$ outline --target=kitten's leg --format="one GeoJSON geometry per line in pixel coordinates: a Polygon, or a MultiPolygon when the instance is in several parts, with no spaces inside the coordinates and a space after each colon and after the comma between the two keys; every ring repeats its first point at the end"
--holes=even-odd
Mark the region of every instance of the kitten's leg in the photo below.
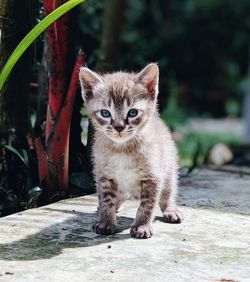
{"type": "Polygon", "coordinates": [[[107,235],[114,234],[116,230],[116,207],[117,187],[113,180],[105,179],[107,178],[101,177],[97,183],[97,191],[99,203],[99,210],[98,208],[99,216],[98,220],[92,227],[93,231],[99,234],[107,235]]]}
{"type": "Polygon", "coordinates": [[[141,202],[137,212],[136,217],[133,224],[132,225],[130,231],[130,233],[132,237],[141,238],[149,238],[153,235],[151,225],[153,218],[153,212],[157,202],[158,198],[158,192],[159,190],[156,183],[155,182],[151,180],[146,180],[148,181],[142,181],[141,186],[141,202]]]}
{"type": "Polygon", "coordinates": [[[159,204],[162,212],[163,212],[163,217],[166,222],[173,223],[179,223],[183,220],[183,216],[181,212],[178,209],[176,204],[177,184],[177,175],[173,174],[173,175],[169,182],[168,180],[165,184],[165,186],[161,193],[159,204]]]}

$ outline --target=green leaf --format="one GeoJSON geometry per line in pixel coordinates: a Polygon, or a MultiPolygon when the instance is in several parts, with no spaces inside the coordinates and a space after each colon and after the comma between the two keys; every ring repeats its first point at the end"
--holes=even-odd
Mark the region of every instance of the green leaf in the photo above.
{"type": "Polygon", "coordinates": [[[29,166],[29,161],[28,154],[26,150],[23,149],[21,150],[23,154],[23,158],[26,166],[29,166]]]}
{"type": "Polygon", "coordinates": [[[43,191],[42,188],[41,188],[38,186],[37,186],[33,188],[28,191],[28,195],[31,196],[35,194],[33,193],[41,193],[43,191]]]}
{"type": "Polygon", "coordinates": [[[78,5],[84,2],[86,0],[69,0],[69,1],[59,7],[48,15],[31,30],[23,39],[18,45],[9,58],[2,70],[0,74],[0,90],[1,90],[4,84],[12,69],[16,63],[25,51],[31,44],[46,28],[60,17],[73,8],[77,5],[78,5]]]}
{"type": "Polygon", "coordinates": [[[33,188],[28,191],[28,195],[29,197],[27,205],[29,209],[30,206],[31,208],[33,204],[37,201],[38,197],[42,194],[43,190],[39,187],[37,186],[33,188]]]}
{"type": "Polygon", "coordinates": [[[4,145],[5,148],[12,152],[19,157],[24,164],[26,164],[25,158],[13,147],[8,145],[4,145]]]}

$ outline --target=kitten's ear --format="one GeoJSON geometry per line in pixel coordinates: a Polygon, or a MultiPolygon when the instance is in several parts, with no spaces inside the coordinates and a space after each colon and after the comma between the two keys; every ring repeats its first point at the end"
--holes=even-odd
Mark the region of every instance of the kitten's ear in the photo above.
{"type": "Polygon", "coordinates": [[[79,74],[79,78],[81,86],[83,99],[86,100],[92,97],[93,95],[93,89],[97,84],[102,83],[103,83],[101,76],[100,76],[96,73],[85,67],[81,67],[80,70],[79,74]]]}
{"type": "Polygon", "coordinates": [[[159,69],[157,65],[158,64],[152,63],[148,65],[137,75],[135,82],[136,80],[136,83],[140,83],[144,85],[144,87],[148,90],[148,94],[151,95],[152,98],[156,98],[156,97],[158,94],[158,89],[159,73],[159,69]]]}

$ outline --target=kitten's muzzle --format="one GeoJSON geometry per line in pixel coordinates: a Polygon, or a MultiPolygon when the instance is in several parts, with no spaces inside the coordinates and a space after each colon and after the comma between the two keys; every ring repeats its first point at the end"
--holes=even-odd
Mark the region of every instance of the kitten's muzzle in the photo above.
{"type": "Polygon", "coordinates": [[[117,126],[115,127],[114,127],[116,131],[120,133],[121,132],[126,128],[122,126],[117,126]]]}

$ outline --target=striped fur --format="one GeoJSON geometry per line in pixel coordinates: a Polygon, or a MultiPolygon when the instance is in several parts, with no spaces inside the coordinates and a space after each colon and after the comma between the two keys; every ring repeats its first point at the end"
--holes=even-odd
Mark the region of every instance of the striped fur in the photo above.
{"type": "Polygon", "coordinates": [[[156,64],[150,64],[138,74],[121,72],[102,75],[97,74],[86,68],[81,69],[80,76],[83,98],[85,102],[88,114],[95,128],[93,151],[93,157],[94,173],[99,202],[99,219],[92,229],[98,234],[113,234],[116,230],[116,211],[125,200],[132,196],[140,200],[140,205],[130,232],[132,237],[143,238],[149,238],[152,234],[151,224],[153,219],[155,207],[159,202],[165,221],[175,223],[181,222],[183,216],[177,209],[175,201],[177,190],[177,155],[176,148],[169,131],[159,117],[157,107],[158,83],[159,72],[156,64]],[[128,111],[135,108],[139,114],[134,117],[128,117],[128,111]],[[110,117],[103,117],[101,113],[102,109],[110,111],[110,117]],[[117,132],[117,127],[123,128],[121,132],[117,132]]]}

